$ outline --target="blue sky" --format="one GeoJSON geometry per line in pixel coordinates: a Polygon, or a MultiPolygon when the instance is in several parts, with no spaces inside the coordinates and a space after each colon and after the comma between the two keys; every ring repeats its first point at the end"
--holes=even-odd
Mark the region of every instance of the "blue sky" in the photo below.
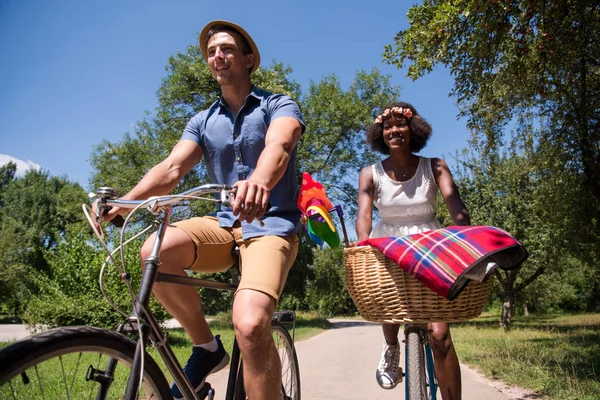
{"type": "Polygon", "coordinates": [[[428,156],[442,156],[452,165],[451,155],[466,145],[467,133],[464,120],[457,121],[454,100],[448,97],[453,82],[447,70],[441,69],[415,82],[405,77],[406,71],[382,63],[383,46],[392,43],[395,34],[406,27],[409,3],[401,2],[385,6],[371,2],[307,1],[165,1],[56,0],[50,1],[0,0],[0,164],[8,156],[40,166],[54,175],[62,175],[80,183],[87,189],[91,168],[88,161],[92,148],[102,140],[117,141],[148,111],[152,112],[157,104],[156,96],[169,56],[195,42],[198,33],[207,22],[214,19],[226,19],[240,24],[252,35],[259,47],[264,66],[274,59],[292,67],[292,77],[306,90],[311,79],[317,81],[326,75],[336,73],[345,88],[350,84],[356,71],[375,67],[392,76],[392,84],[401,85],[401,99],[412,103],[434,128],[434,136],[421,154],[428,156]]]}

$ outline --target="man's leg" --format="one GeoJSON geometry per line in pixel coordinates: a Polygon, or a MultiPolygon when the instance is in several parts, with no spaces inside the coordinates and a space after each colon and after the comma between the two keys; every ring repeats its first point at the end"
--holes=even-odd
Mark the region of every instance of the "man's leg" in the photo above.
{"type": "Polygon", "coordinates": [[[450,333],[449,323],[432,323],[429,328],[433,331],[430,335],[430,340],[432,351],[434,355],[434,362],[435,372],[438,380],[440,391],[444,400],[461,400],[461,376],[458,358],[454,348],[450,333]]]}
{"type": "MultiPolygon", "coordinates": [[[[219,228],[217,220],[206,218],[195,218],[181,222],[167,228],[160,254],[161,265],[160,272],[178,275],[185,275],[184,269],[191,268],[206,271],[220,271],[232,265],[233,235],[229,231],[219,228]]],[[[155,283],[153,293],[165,307],[180,323],[194,344],[191,356],[184,369],[194,388],[200,388],[208,374],[218,371],[228,363],[229,358],[220,341],[214,338],[204,316],[199,295],[194,287],[165,283],[155,283]]],[[[150,254],[154,239],[154,234],[145,243],[141,251],[142,261],[150,254]]],[[[184,396],[173,383],[172,392],[174,399],[179,399],[184,396]]]]}
{"type": "Polygon", "coordinates": [[[299,239],[296,235],[287,237],[267,236],[243,240],[239,229],[233,230],[240,249],[242,277],[234,302],[232,317],[237,339],[244,362],[244,383],[248,398],[255,400],[266,400],[279,399],[281,395],[281,363],[272,338],[270,326],[272,315],[284,286],[289,271],[296,257],[299,239]]]}
{"type": "MultiPolygon", "coordinates": [[[[195,344],[209,343],[213,337],[204,316],[199,295],[194,287],[164,283],[155,283],[153,287],[153,293],[170,314],[179,322],[195,344]]],[[[159,271],[165,273],[177,275],[185,275],[184,269],[192,265],[196,257],[196,251],[194,243],[184,231],[175,227],[168,227],[164,239],[160,254],[161,265],[159,271]]],[[[142,262],[150,253],[154,241],[155,233],[144,244],[141,251],[142,262]]]]}
{"type": "Polygon", "coordinates": [[[244,289],[237,292],[234,302],[232,316],[237,339],[244,362],[244,382],[247,395],[249,399],[266,400],[277,399],[281,398],[281,363],[271,335],[271,317],[275,307],[275,300],[267,294],[250,289],[244,289]]]}

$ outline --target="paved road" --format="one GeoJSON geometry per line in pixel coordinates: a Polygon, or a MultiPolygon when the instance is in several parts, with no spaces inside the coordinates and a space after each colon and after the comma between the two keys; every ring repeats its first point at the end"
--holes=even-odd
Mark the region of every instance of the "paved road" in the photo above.
{"type": "MultiPolygon", "coordinates": [[[[404,386],[399,386],[393,390],[383,390],[377,384],[374,376],[381,350],[381,331],[378,325],[362,321],[332,320],[333,328],[307,340],[296,343],[299,361],[303,400],[366,400],[404,399],[404,386]]],[[[488,381],[465,366],[461,366],[464,400],[505,400],[531,398],[535,397],[503,393],[488,381]]],[[[225,398],[228,369],[226,368],[208,379],[216,390],[216,399],[221,400],[225,398]]],[[[0,340],[14,339],[28,335],[23,326],[0,325],[0,340]]]]}
{"type": "MultiPolygon", "coordinates": [[[[375,371],[382,349],[381,329],[378,325],[362,321],[333,320],[333,328],[307,340],[296,343],[300,368],[302,400],[369,400],[404,399],[404,386],[399,386],[393,390],[382,390],[375,381],[375,371]]],[[[461,369],[463,381],[463,400],[501,400],[520,399],[521,397],[503,394],[487,381],[463,365],[461,369]]],[[[216,388],[216,399],[223,399],[226,392],[227,368],[210,377],[209,382],[216,388]]]]}

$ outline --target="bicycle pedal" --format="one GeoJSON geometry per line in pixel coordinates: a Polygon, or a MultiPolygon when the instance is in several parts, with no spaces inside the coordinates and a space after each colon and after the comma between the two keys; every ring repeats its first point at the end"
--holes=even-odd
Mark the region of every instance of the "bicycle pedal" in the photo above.
{"type": "Polygon", "coordinates": [[[275,321],[282,323],[283,322],[294,322],[295,320],[295,313],[292,311],[277,311],[279,312],[274,312],[272,316],[272,320],[275,321]]]}
{"type": "Polygon", "coordinates": [[[215,395],[215,390],[211,388],[208,393],[208,395],[207,400],[213,400],[215,395]]]}
{"type": "Polygon", "coordinates": [[[202,389],[198,390],[197,394],[200,399],[206,399],[210,400],[214,398],[215,392],[214,390],[208,382],[205,382],[201,388],[202,389]]]}

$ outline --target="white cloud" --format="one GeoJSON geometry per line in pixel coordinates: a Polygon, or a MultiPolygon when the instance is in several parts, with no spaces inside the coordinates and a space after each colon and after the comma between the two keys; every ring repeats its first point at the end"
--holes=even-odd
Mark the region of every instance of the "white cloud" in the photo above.
{"type": "Polygon", "coordinates": [[[27,171],[31,169],[35,169],[40,170],[41,166],[37,164],[30,160],[26,161],[21,160],[8,155],[0,154],[0,167],[12,161],[17,165],[16,177],[20,177],[24,176],[27,171]]]}

